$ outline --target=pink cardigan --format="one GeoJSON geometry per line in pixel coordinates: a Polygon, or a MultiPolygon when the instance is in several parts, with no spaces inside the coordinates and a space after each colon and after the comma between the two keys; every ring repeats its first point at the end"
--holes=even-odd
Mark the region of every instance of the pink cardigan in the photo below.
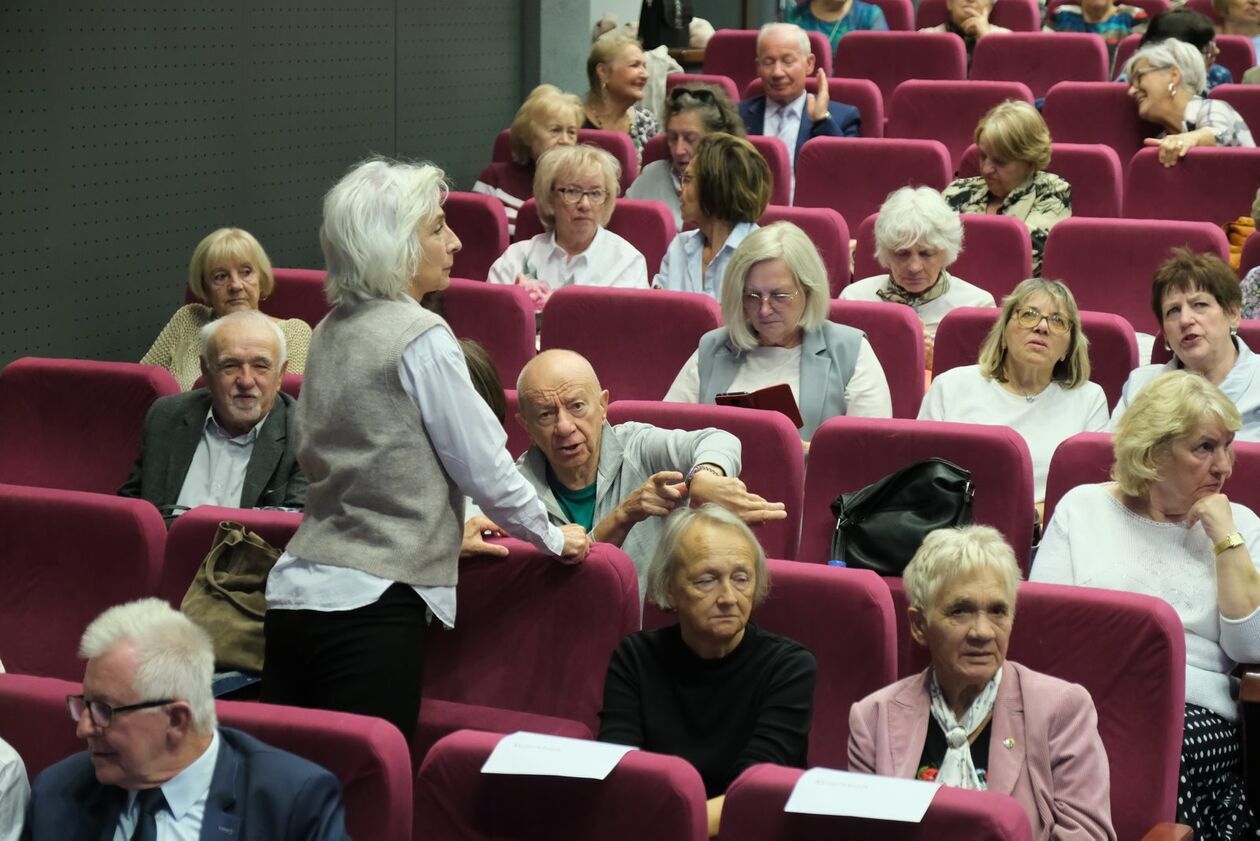
{"type": "MultiPolygon", "coordinates": [[[[1109,766],[1097,726],[1097,716],[1090,696],[1083,687],[1040,673],[1007,660],[992,715],[988,775],[988,789],[1012,796],[1027,811],[1036,839],[1117,839],[1111,824],[1109,766]]],[[[878,691],[852,706],[850,713],[849,770],[913,779],[925,744],[929,717],[929,669],[878,691]]]]}

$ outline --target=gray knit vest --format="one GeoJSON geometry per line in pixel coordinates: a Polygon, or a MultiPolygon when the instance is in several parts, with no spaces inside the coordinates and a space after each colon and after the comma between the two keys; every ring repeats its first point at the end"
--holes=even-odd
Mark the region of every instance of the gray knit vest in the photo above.
{"type": "Polygon", "coordinates": [[[305,560],[351,568],[415,586],[455,586],[463,520],[463,496],[446,473],[431,444],[418,409],[402,387],[398,367],[404,347],[430,328],[449,329],[441,318],[417,306],[400,301],[372,300],[337,306],[314,330],[296,415],[297,458],[309,485],[302,524],[287,546],[289,552],[305,560]]]}

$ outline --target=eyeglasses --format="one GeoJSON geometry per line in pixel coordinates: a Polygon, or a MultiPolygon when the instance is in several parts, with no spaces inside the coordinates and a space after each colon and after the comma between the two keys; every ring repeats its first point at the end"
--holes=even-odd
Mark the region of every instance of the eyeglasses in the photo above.
{"type": "Polygon", "coordinates": [[[668,99],[671,104],[679,104],[685,97],[689,97],[697,101],[705,103],[716,103],[716,97],[713,91],[703,87],[692,88],[679,86],[671,89],[668,99]]]}
{"type": "Polygon", "coordinates": [[[116,714],[157,707],[172,703],[174,699],[163,699],[122,706],[113,707],[101,701],[87,701],[84,695],[66,695],[66,701],[70,716],[75,723],[79,723],[86,709],[94,726],[103,729],[109,727],[116,714]]]}
{"type": "Polygon", "coordinates": [[[1061,315],[1057,313],[1047,315],[1034,308],[1030,307],[1019,312],[1016,317],[1020,326],[1030,330],[1038,327],[1043,319],[1046,321],[1051,332],[1062,336],[1070,331],[1071,325],[1069,321],[1061,315]]]}
{"type": "Polygon", "coordinates": [[[608,197],[608,192],[601,188],[585,190],[575,186],[553,188],[555,192],[563,199],[566,204],[578,205],[583,197],[587,198],[592,206],[602,205],[608,197]]]}
{"type": "Polygon", "coordinates": [[[1130,85],[1135,87],[1139,86],[1143,78],[1150,73],[1168,70],[1170,68],[1166,66],[1157,67],[1155,66],[1150,66],[1141,70],[1135,70],[1130,76],[1130,85]]]}
{"type": "Polygon", "coordinates": [[[772,307],[777,310],[786,307],[800,294],[799,290],[792,292],[774,292],[765,294],[754,292],[746,292],[743,296],[743,302],[746,309],[759,309],[764,302],[769,302],[772,307]]]}

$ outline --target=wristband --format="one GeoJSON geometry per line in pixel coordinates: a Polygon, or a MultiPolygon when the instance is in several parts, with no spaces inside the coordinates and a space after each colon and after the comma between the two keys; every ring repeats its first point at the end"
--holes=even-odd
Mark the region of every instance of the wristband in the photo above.
{"type": "Polygon", "coordinates": [[[1222,553],[1231,549],[1245,544],[1243,536],[1237,531],[1226,536],[1213,546],[1214,556],[1219,557],[1222,553]]]}
{"type": "Polygon", "coordinates": [[[695,476],[699,472],[707,472],[719,477],[723,475],[717,468],[705,463],[694,465],[685,476],[685,483],[689,488],[695,476]]]}

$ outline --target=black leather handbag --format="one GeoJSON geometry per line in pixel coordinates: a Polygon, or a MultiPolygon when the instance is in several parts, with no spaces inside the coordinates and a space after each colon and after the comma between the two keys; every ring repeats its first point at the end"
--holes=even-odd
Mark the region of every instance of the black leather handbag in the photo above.
{"type": "Polygon", "coordinates": [[[934,530],[970,524],[974,489],[969,471],[945,459],[931,458],[908,465],[860,490],[837,497],[830,506],[837,521],[831,544],[831,560],[844,560],[849,567],[869,569],[886,576],[900,576],[927,535],[934,530]]]}

